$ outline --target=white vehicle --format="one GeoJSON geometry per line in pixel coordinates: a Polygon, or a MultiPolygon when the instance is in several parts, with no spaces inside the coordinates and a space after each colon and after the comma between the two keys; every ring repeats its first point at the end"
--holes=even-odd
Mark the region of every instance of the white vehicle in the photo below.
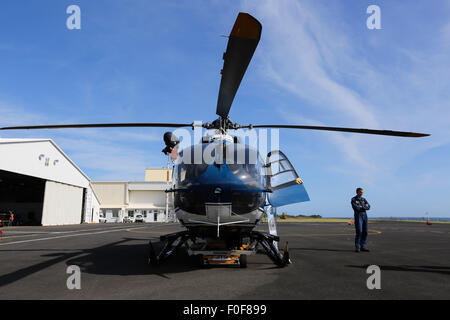
{"type": "Polygon", "coordinates": [[[132,223],[133,221],[133,219],[131,217],[127,216],[126,215],[123,219],[123,223],[132,223]]]}
{"type": "Polygon", "coordinates": [[[137,222],[143,223],[144,221],[143,215],[139,214],[138,213],[135,217],[134,222],[138,223],[137,222]]]}
{"type": "Polygon", "coordinates": [[[104,214],[100,214],[99,217],[99,223],[106,223],[107,221],[107,219],[102,215],[104,214]]]}

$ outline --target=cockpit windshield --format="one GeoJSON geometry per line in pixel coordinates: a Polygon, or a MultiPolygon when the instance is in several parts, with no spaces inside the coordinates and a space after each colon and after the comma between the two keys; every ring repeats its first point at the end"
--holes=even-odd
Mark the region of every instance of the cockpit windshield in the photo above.
{"type": "Polygon", "coordinates": [[[228,145],[226,162],[229,166],[231,172],[247,186],[253,188],[260,188],[264,185],[263,180],[263,163],[261,158],[257,150],[252,148],[247,145],[235,144],[232,147],[231,143],[229,147],[228,145]]]}
{"type": "Polygon", "coordinates": [[[174,183],[179,184],[184,184],[195,179],[205,172],[209,164],[204,160],[208,160],[203,158],[203,152],[206,146],[207,145],[195,145],[184,149],[180,152],[178,157],[175,163],[174,169],[173,176],[174,183]]]}
{"type": "Polygon", "coordinates": [[[185,185],[193,181],[203,174],[207,169],[209,165],[214,165],[218,167],[223,166],[228,167],[232,174],[245,184],[248,188],[261,188],[264,184],[262,170],[263,162],[256,149],[251,148],[247,145],[232,143],[224,143],[221,141],[207,144],[199,144],[183,149],[180,153],[174,167],[173,179],[175,184],[185,185]]]}

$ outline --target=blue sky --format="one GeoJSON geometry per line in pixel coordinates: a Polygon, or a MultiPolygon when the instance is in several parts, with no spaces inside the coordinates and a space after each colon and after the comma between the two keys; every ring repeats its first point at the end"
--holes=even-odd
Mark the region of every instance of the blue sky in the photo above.
{"type": "MultiPolygon", "coordinates": [[[[280,147],[288,156],[305,182],[312,201],[280,209],[293,214],[320,214],[324,216],[348,216],[352,214],[349,202],[356,187],[362,186],[372,207],[371,216],[425,216],[450,217],[450,52],[450,3],[444,0],[407,2],[374,0],[324,1],[263,0],[255,1],[62,1],[2,0],[0,6],[0,125],[114,122],[190,122],[195,120],[214,121],[222,61],[227,39],[220,35],[228,35],[239,11],[249,12],[263,24],[261,41],[237,95],[230,113],[231,119],[242,124],[253,123],[296,124],[359,127],[425,132],[432,133],[431,138],[415,139],[349,134],[284,130],[280,132],[280,147]],[[81,7],[81,30],[68,30],[66,8],[73,3],[81,7]],[[373,3],[381,8],[381,30],[368,30],[366,8],[373,3]]],[[[0,137],[51,137],[94,180],[143,180],[145,167],[163,167],[166,159],[161,152],[164,129],[89,129],[1,132],[0,137]]]]}

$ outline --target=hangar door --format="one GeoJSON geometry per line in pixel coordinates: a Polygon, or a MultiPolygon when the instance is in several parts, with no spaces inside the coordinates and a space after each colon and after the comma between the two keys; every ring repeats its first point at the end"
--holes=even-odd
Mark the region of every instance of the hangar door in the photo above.
{"type": "Polygon", "coordinates": [[[83,203],[84,189],[82,188],[47,180],[45,186],[44,201],[42,215],[42,225],[52,225],[75,224],[80,224],[82,217],[83,203]]]}
{"type": "Polygon", "coordinates": [[[45,185],[46,180],[38,178],[20,174],[3,170],[0,170],[0,219],[9,219],[9,212],[14,212],[14,223],[20,225],[40,225],[41,223],[43,204],[45,185]]]}

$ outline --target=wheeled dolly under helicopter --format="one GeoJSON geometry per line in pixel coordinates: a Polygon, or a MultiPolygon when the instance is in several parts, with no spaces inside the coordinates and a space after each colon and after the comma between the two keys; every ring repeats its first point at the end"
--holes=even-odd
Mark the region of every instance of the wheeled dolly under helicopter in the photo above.
{"type": "Polygon", "coordinates": [[[247,257],[256,254],[260,245],[263,248],[266,255],[279,267],[283,267],[290,263],[288,248],[286,244],[282,255],[273,241],[279,241],[279,236],[257,231],[251,231],[247,234],[243,234],[242,238],[248,240],[242,242],[239,246],[233,247],[216,247],[214,243],[202,242],[199,238],[188,231],[182,231],[175,233],[161,236],[160,241],[164,243],[161,251],[157,254],[151,241],[149,241],[149,265],[156,266],[166,260],[180,249],[184,245],[189,256],[194,257],[201,266],[221,265],[238,266],[244,269],[247,265],[247,257]]]}

